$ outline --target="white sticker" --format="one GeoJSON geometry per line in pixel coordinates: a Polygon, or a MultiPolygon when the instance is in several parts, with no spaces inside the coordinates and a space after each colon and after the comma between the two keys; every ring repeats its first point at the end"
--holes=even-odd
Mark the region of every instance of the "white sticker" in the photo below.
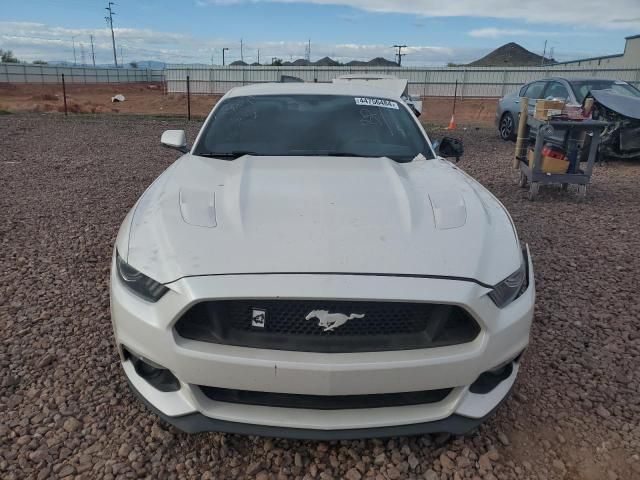
{"type": "Polygon", "coordinates": [[[373,106],[385,108],[396,109],[400,109],[397,103],[393,101],[383,99],[366,97],[355,97],[355,101],[357,105],[369,106],[373,106]]]}
{"type": "Polygon", "coordinates": [[[253,309],[252,314],[252,318],[251,325],[254,327],[263,328],[265,327],[266,319],[266,312],[265,310],[257,309],[253,309]]]}

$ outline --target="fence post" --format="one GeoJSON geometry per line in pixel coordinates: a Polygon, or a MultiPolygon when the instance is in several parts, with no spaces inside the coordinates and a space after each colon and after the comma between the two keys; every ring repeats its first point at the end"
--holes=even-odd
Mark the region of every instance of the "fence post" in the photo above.
{"type": "Polygon", "coordinates": [[[192,119],[191,118],[190,99],[190,77],[188,74],[186,78],[187,88],[187,94],[188,120],[192,119]]]}
{"type": "Polygon", "coordinates": [[[68,115],[67,110],[67,102],[66,93],[65,76],[63,72],[62,77],[63,94],[64,102],[64,111],[66,117],[68,115]]]}
{"type": "Polygon", "coordinates": [[[28,83],[27,72],[26,64],[23,64],[23,73],[25,81],[25,83],[28,83]]]}

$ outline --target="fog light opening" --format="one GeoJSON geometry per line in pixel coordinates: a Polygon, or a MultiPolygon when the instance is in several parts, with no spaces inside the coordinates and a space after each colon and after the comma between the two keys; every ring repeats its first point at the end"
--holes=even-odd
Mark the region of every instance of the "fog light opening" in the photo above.
{"type": "Polygon", "coordinates": [[[490,392],[495,388],[503,381],[510,377],[513,371],[513,361],[510,361],[481,374],[475,382],[471,385],[469,390],[473,393],[478,394],[486,394],[490,392]]]}
{"type": "Polygon", "coordinates": [[[168,370],[157,364],[134,354],[124,347],[122,347],[124,359],[131,361],[136,373],[152,386],[158,390],[164,392],[173,392],[180,390],[180,384],[176,377],[168,370]]]}

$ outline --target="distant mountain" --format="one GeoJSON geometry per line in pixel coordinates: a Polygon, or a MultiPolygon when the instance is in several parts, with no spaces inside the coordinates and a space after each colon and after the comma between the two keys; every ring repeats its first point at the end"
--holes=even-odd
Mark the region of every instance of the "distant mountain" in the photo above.
{"type": "Polygon", "coordinates": [[[340,66],[340,63],[328,57],[325,57],[315,62],[312,62],[312,65],[317,66],[340,66]]]}
{"type": "MultiPolygon", "coordinates": [[[[516,43],[510,42],[494,50],[485,56],[477,60],[466,65],[472,67],[502,67],[539,66],[543,64],[543,57],[528,50],[516,43]]],[[[544,65],[556,63],[554,59],[544,57],[544,65]]]]}
{"type": "Polygon", "coordinates": [[[231,63],[230,62],[230,66],[247,66],[249,65],[245,62],[241,60],[238,60],[231,63]]]}
{"type": "Polygon", "coordinates": [[[368,61],[356,61],[358,60],[351,61],[345,64],[347,66],[362,66],[385,67],[397,67],[397,63],[386,59],[381,57],[377,57],[373,59],[368,61]]]}

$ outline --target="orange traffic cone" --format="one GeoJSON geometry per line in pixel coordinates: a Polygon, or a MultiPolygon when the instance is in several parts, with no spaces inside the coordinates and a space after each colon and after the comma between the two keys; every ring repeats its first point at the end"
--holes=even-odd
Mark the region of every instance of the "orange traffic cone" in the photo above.
{"type": "Polygon", "coordinates": [[[452,115],[449,124],[447,128],[447,130],[453,130],[457,129],[457,125],[455,119],[455,115],[452,115]]]}

